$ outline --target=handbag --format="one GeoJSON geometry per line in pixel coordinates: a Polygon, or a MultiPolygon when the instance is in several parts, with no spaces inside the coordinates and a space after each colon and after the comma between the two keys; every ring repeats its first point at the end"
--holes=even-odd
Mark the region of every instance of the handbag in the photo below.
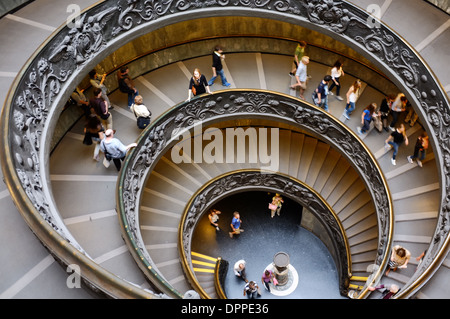
{"type": "Polygon", "coordinates": [[[104,151],[104,157],[103,164],[107,169],[110,165],[110,162],[112,158],[110,154],[108,152],[105,144],[103,141],[100,143],[103,143],[104,151]]]}
{"type": "Polygon", "coordinates": [[[110,159],[109,161],[105,155],[103,162],[103,165],[107,168],[109,168],[110,164],[110,159]]]}
{"type": "Polygon", "coordinates": [[[279,207],[278,206],[272,203],[269,203],[268,209],[269,208],[271,210],[275,210],[279,207]]]}
{"type": "Polygon", "coordinates": [[[138,117],[137,120],[137,124],[138,128],[143,129],[147,126],[149,125],[150,121],[150,117],[138,117]]]}
{"type": "Polygon", "coordinates": [[[274,276],[273,281],[273,283],[275,286],[278,285],[278,281],[274,276]]]}

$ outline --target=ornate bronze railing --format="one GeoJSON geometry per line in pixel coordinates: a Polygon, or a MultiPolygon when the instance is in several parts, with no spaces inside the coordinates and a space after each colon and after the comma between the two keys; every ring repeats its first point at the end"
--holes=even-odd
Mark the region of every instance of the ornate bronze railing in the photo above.
{"type": "MultiPolygon", "coordinates": [[[[101,2],[85,10],[73,24],[60,26],[38,49],[30,58],[19,73],[8,94],[1,118],[2,133],[0,153],[4,178],[15,204],[41,241],[47,246],[69,245],[71,247],[57,255],[65,264],[73,249],[85,254],[62,221],[51,194],[48,167],[49,147],[56,120],[74,88],[93,67],[123,44],[136,38],[143,34],[175,22],[218,16],[235,16],[264,17],[296,24],[327,34],[348,45],[368,58],[400,88],[409,99],[430,137],[440,175],[441,199],[437,227],[426,255],[413,276],[398,296],[404,298],[412,296],[433,274],[443,262],[449,247],[449,223],[447,215],[450,211],[450,182],[448,178],[450,166],[450,107],[449,100],[439,81],[418,53],[402,38],[386,25],[356,6],[345,1],[329,0],[317,0],[313,1],[269,0],[165,1],[112,0],[101,2]],[[45,234],[47,226],[52,229],[50,242],[45,234]]],[[[390,239],[384,238],[387,221],[383,220],[381,226],[380,247],[383,247],[381,257],[390,246],[390,239]]],[[[92,268],[88,268],[85,279],[99,287],[104,285],[96,276],[89,276],[92,268]]],[[[357,161],[358,166],[366,165],[357,161]]],[[[377,201],[384,199],[375,197],[377,201]]]]}
{"type": "MultiPolygon", "coordinates": [[[[379,235],[380,243],[374,263],[382,268],[387,261],[392,231],[391,199],[385,180],[377,163],[369,151],[356,135],[338,120],[321,109],[301,100],[284,94],[259,90],[226,90],[194,99],[177,105],[162,115],[144,131],[137,142],[138,146],[132,151],[120,173],[118,183],[118,200],[117,207],[126,239],[131,246],[137,263],[146,265],[142,269],[151,268],[154,273],[149,274],[152,278],[161,277],[146,250],[139,228],[139,208],[143,189],[148,177],[160,158],[178,142],[181,134],[191,131],[200,124],[205,127],[217,122],[247,119],[261,119],[278,123],[282,122],[307,131],[330,144],[348,160],[359,174],[373,200],[378,219],[379,235]]],[[[189,259],[190,253],[186,245],[190,245],[189,236],[196,222],[195,218],[187,217],[186,221],[181,223],[179,234],[182,255],[189,259]]],[[[341,272],[341,283],[346,282],[349,276],[349,255],[343,240],[335,235],[331,237],[335,240],[340,256],[340,263],[346,270],[341,272]]],[[[329,234],[337,234],[340,227],[333,225],[330,218],[322,218],[329,221],[328,227],[335,230],[329,234]]],[[[282,192],[289,196],[286,186],[282,192]]],[[[201,203],[194,202],[194,206],[201,203]]]]}

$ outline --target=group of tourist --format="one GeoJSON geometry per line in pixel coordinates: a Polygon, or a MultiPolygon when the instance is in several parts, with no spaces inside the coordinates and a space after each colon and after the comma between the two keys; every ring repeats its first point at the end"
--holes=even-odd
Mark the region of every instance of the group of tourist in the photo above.
{"type": "MultiPolygon", "coordinates": [[[[245,231],[241,228],[242,224],[242,220],[239,212],[235,211],[233,214],[233,217],[230,224],[231,230],[229,233],[230,239],[237,235],[245,231]]],[[[276,193],[268,207],[271,212],[271,218],[273,218],[276,213],[279,217],[280,215],[281,208],[284,201],[280,194],[276,193]]],[[[218,223],[219,219],[220,211],[216,209],[212,209],[209,211],[208,218],[210,223],[217,231],[221,231],[218,223]]]]}
{"type": "MultiPolygon", "coordinates": [[[[237,261],[234,265],[233,269],[235,276],[245,282],[244,290],[243,291],[243,295],[250,299],[255,299],[261,296],[261,291],[257,283],[253,280],[249,281],[247,278],[246,269],[246,261],[242,259],[237,261]]],[[[267,268],[264,271],[261,277],[261,281],[266,290],[270,293],[271,291],[271,286],[277,286],[278,282],[274,273],[272,270],[267,268]]]]}
{"type": "MultiPolygon", "coordinates": [[[[93,89],[93,98],[87,99],[82,90],[77,87],[72,94],[70,100],[82,108],[86,119],[86,124],[84,130],[85,137],[83,143],[87,145],[96,144],[94,151],[93,160],[100,161],[99,151],[101,150],[105,155],[104,163],[107,168],[112,159],[118,171],[121,169],[121,161],[123,161],[129,149],[136,146],[135,142],[125,146],[119,139],[113,136],[116,131],[113,128],[113,119],[110,110],[114,108],[108,97],[108,89],[104,83],[107,74],[98,74],[96,70],[92,70],[89,74],[90,79],[90,83],[93,89]]],[[[143,129],[150,124],[152,112],[144,105],[143,99],[129,74],[129,67],[123,66],[117,72],[118,88],[120,92],[127,94],[127,104],[129,109],[136,116],[136,123],[139,129],[143,129]]],[[[208,81],[198,68],[195,69],[189,83],[188,102],[192,97],[207,93],[211,93],[210,88],[214,83],[217,77],[220,76],[223,86],[227,87],[231,86],[225,75],[222,62],[225,58],[222,47],[218,45],[214,49],[212,56],[212,70],[213,74],[212,78],[208,81]]]]}
{"type": "MultiPolygon", "coordinates": [[[[408,110],[405,120],[412,127],[419,118],[403,93],[395,95],[389,95],[381,102],[379,110],[376,103],[372,103],[365,107],[361,115],[361,126],[357,126],[357,132],[361,135],[369,132],[372,121],[379,132],[391,130],[391,134],[385,141],[386,151],[393,150],[391,163],[396,166],[396,159],[400,145],[409,145],[404,124],[397,125],[401,114],[408,110]],[[388,120],[390,116],[392,120],[388,126],[388,120]]],[[[106,129],[112,129],[113,121],[110,111],[113,107],[107,96],[108,90],[104,84],[106,74],[100,75],[94,70],[89,73],[94,96],[88,101],[78,87],[72,94],[72,99],[82,107],[88,120],[84,133],[91,136],[98,145],[105,138],[104,133],[106,129]],[[97,117],[100,123],[96,120],[91,117],[97,117]]],[[[212,78],[208,81],[198,68],[195,69],[189,83],[187,102],[193,97],[207,93],[211,94],[210,88],[214,83],[217,77],[221,76],[222,86],[231,87],[224,73],[223,63],[225,55],[221,46],[217,45],[212,54],[212,78]]],[[[150,124],[151,112],[144,104],[142,98],[129,74],[129,69],[125,65],[117,73],[118,87],[120,91],[128,95],[128,107],[133,113],[137,120],[137,125],[141,130],[150,124]]],[[[336,99],[343,101],[344,99],[340,96],[341,88],[341,77],[345,75],[342,62],[338,60],[333,66],[329,75],[325,75],[312,94],[312,100],[315,105],[329,112],[328,96],[334,95],[332,90],[336,87],[336,99]]],[[[299,41],[294,54],[293,67],[289,75],[295,76],[296,82],[289,88],[294,89],[299,88],[301,99],[305,99],[304,94],[310,77],[307,72],[307,66],[311,59],[305,54],[307,44],[303,41],[299,41]]],[[[361,80],[357,79],[349,88],[346,95],[346,104],[343,115],[348,120],[355,109],[362,85],[361,80]]],[[[416,161],[421,168],[428,146],[428,136],[424,133],[417,139],[413,155],[407,157],[409,163],[416,161]]],[[[96,146],[93,159],[99,161],[99,148],[103,151],[104,147],[96,146]]],[[[121,158],[124,158],[123,150],[127,148],[121,144],[121,158]]]]}
{"type": "MultiPolygon", "coordinates": [[[[241,228],[242,222],[239,211],[238,213],[236,210],[233,214],[233,216],[230,224],[231,230],[229,233],[230,238],[234,238],[233,237],[245,231],[241,228]]],[[[219,225],[218,223],[219,219],[220,211],[216,209],[210,209],[208,217],[211,225],[218,231],[220,231],[219,225]]]]}
{"type": "MultiPolygon", "coordinates": [[[[386,151],[393,150],[393,154],[391,160],[392,165],[396,165],[396,159],[400,145],[409,145],[409,142],[404,124],[397,125],[402,113],[407,112],[404,122],[409,124],[411,127],[415,125],[418,117],[410,103],[402,92],[396,95],[389,95],[382,101],[379,110],[376,103],[372,103],[365,107],[361,115],[361,126],[356,127],[359,135],[367,134],[373,121],[374,127],[381,133],[383,129],[388,132],[391,131],[390,135],[385,141],[385,145],[386,151]],[[388,126],[388,119],[390,116],[392,119],[388,126]]],[[[333,66],[330,73],[324,76],[312,94],[312,100],[315,105],[329,112],[328,101],[328,96],[334,95],[332,91],[336,87],[336,98],[341,101],[345,100],[340,96],[341,88],[340,78],[345,75],[342,62],[338,60],[333,66]]],[[[289,75],[296,77],[296,83],[290,86],[291,90],[299,88],[301,99],[305,99],[304,94],[307,87],[307,82],[311,78],[307,73],[307,65],[309,64],[310,58],[305,54],[306,42],[300,41],[297,46],[294,55],[294,66],[289,75]]],[[[425,131],[417,138],[413,154],[407,157],[408,162],[412,164],[416,161],[418,166],[422,168],[422,162],[425,158],[428,147],[428,137],[425,131]]],[[[349,88],[346,95],[346,105],[343,113],[343,117],[348,120],[355,109],[362,85],[359,78],[349,88]]]]}
{"type": "MultiPolygon", "coordinates": [[[[85,136],[83,142],[84,144],[89,145],[95,143],[93,158],[96,161],[100,161],[99,151],[104,152],[104,158],[103,163],[108,168],[112,160],[118,172],[121,168],[121,163],[125,158],[128,151],[137,145],[136,143],[125,145],[113,135],[117,132],[113,128],[113,119],[110,110],[114,108],[107,95],[108,90],[104,83],[107,74],[98,74],[96,70],[92,70],[89,74],[91,86],[93,87],[93,95],[89,100],[84,96],[83,91],[78,88],[74,91],[71,97],[75,102],[82,107],[86,120],[84,131],[85,136]]],[[[119,70],[117,74],[119,86],[119,89],[129,95],[128,101],[128,105],[134,112],[138,119],[138,114],[144,114],[144,111],[136,106],[142,104],[142,99],[134,85],[132,80],[128,74],[128,68],[124,67],[119,70]]],[[[150,116],[148,109],[146,115],[150,116]]]]}

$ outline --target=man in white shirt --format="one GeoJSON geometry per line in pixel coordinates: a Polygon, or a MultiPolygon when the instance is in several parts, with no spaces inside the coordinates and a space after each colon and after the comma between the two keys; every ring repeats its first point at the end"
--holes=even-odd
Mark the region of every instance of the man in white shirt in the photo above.
{"type": "Polygon", "coordinates": [[[236,262],[234,266],[234,271],[235,275],[243,280],[247,283],[248,281],[246,277],[246,275],[245,268],[246,264],[245,260],[240,260],[236,262]]]}
{"type": "Polygon", "coordinates": [[[295,89],[299,86],[300,94],[300,99],[305,99],[303,95],[306,88],[308,78],[307,71],[307,66],[309,63],[309,57],[307,56],[303,56],[300,62],[296,72],[295,77],[297,82],[291,86],[290,87],[291,89],[295,89]]]}

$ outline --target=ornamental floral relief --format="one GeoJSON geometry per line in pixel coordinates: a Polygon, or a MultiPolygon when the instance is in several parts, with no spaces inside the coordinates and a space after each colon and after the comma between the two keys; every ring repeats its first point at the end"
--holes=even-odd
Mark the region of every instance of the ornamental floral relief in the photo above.
{"type": "Polygon", "coordinates": [[[78,65],[85,63],[89,60],[107,44],[107,40],[104,33],[107,25],[117,13],[118,7],[114,6],[105,9],[93,15],[84,14],[81,18],[68,32],[61,43],[54,47],[50,53],[49,61],[56,64],[62,60],[73,60],[78,65]]]}

